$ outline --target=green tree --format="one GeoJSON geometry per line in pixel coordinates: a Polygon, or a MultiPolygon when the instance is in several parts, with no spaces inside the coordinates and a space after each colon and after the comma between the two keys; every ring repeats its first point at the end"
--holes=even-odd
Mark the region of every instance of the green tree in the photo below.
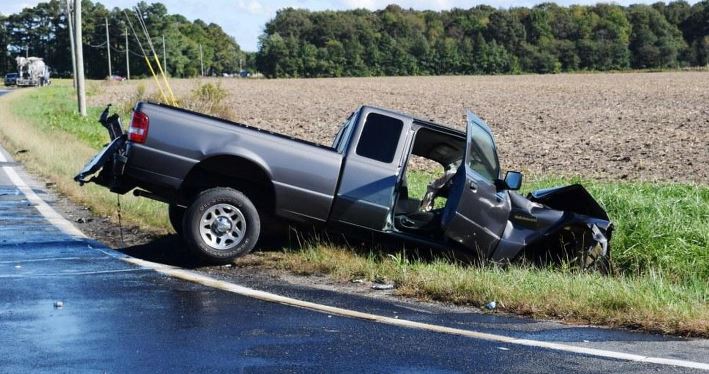
{"type": "Polygon", "coordinates": [[[686,46],[678,29],[667,21],[655,8],[645,5],[633,5],[628,10],[628,18],[632,27],[632,32],[630,36],[630,49],[633,55],[632,60],[632,66],[636,68],[674,67],[678,65],[677,56],[686,46]]]}
{"type": "Polygon", "coordinates": [[[14,70],[10,62],[10,58],[8,52],[7,47],[9,43],[9,38],[7,28],[7,17],[6,17],[0,13],[0,46],[5,46],[0,52],[0,73],[2,73],[14,70]]]}
{"type": "Polygon", "coordinates": [[[689,16],[681,23],[682,32],[687,43],[690,47],[687,54],[687,60],[691,65],[705,66],[709,64],[709,0],[705,0],[695,4],[691,7],[689,16]]]}
{"type": "Polygon", "coordinates": [[[272,78],[285,76],[283,69],[281,65],[288,56],[288,53],[285,41],[277,32],[276,34],[268,35],[264,34],[259,41],[259,50],[256,59],[257,65],[262,73],[267,77],[272,78]]]}

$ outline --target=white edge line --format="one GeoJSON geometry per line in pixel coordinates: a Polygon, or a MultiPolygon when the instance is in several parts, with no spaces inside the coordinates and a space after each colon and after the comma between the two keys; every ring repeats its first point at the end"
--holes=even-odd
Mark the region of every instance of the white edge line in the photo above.
{"type": "Polygon", "coordinates": [[[104,258],[98,258],[76,257],[51,257],[49,258],[27,259],[21,259],[5,261],[0,261],[0,264],[19,264],[28,263],[56,261],[62,261],[85,260],[93,261],[98,260],[107,260],[104,258]]]}
{"type": "MultiPolygon", "coordinates": [[[[191,271],[176,267],[152,262],[132,257],[110,249],[92,248],[107,255],[144,268],[151,269],[159,273],[187,281],[260,300],[292,306],[349,318],[359,319],[401,327],[467,337],[481,340],[561,351],[579,354],[620,360],[699,369],[709,371],[709,364],[705,363],[640,355],[536,340],[514,338],[507,336],[449,327],[400,319],[319,304],[257,290],[220,280],[191,271]]],[[[4,166],[3,169],[12,182],[50,223],[66,234],[78,239],[89,239],[86,235],[58,213],[34,192],[11,167],[4,166]]],[[[1,151],[0,162],[7,162],[1,151]]]]}
{"type": "Polygon", "coordinates": [[[95,271],[83,272],[79,271],[75,272],[57,273],[43,274],[34,274],[30,273],[26,274],[8,275],[0,275],[0,279],[30,278],[57,277],[73,276],[84,275],[98,275],[120,273],[127,273],[134,272],[149,271],[153,269],[142,267],[137,268],[95,271]]]}

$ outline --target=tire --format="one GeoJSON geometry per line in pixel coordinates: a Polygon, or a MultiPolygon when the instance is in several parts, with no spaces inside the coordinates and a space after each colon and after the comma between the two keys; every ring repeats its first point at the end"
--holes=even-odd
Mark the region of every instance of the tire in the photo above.
{"type": "Polygon", "coordinates": [[[585,271],[596,272],[603,275],[611,275],[613,272],[612,263],[610,259],[610,245],[608,244],[607,252],[603,255],[601,245],[589,240],[592,235],[591,231],[586,228],[578,227],[571,230],[575,231],[576,240],[576,247],[573,256],[573,261],[578,268],[585,271]]]}
{"type": "Polygon", "coordinates": [[[581,258],[581,263],[580,267],[584,270],[598,273],[602,275],[614,275],[614,271],[612,262],[610,258],[610,245],[608,251],[605,255],[595,255],[593,252],[594,248],[590,248],[584,251],[580,254],[581,258]]]}
{"type": "Polygon", "coordinates": [[[173,228],[177,234],[181,236],[183,231],[182,232],[183,226],[183,219],[187,208],[181,207],[175,204],[170,204],[168,208],[168,214],[169,220],[173,228]]]}
{"type": "Polygon", "coordinates": [[[196,255],[209,263],[218,264],[226,264],[251,251],[257,243],[261,230],[261,226],[259,214],[253,203],[242,193],[234,189],[220,187],[202,191],[187,209],[183,221],[183,237],[189,248],[196,255]]]}

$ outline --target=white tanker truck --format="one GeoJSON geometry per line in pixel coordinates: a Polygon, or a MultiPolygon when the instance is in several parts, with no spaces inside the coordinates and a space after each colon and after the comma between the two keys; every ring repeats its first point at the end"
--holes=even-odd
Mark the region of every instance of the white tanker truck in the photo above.
{"type": "Polygon", "coordinates": [[[49,69],[41,57],[31,57],[27,58],[23,57],[17,57],[16,61],[18,69],[17,87],[28,86],[42,86],[50,84],[50,76],[49,69]]]}

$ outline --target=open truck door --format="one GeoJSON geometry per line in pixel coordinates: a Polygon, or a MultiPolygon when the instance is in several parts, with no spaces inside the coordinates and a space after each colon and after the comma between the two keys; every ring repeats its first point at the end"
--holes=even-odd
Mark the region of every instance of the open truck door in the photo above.
{"type": "Polygon", "coordinates": [[[510,210],[510,202],[506,190],[497,188],[500,169],[494,139],[490,128],[472,112],[467,112],[467,143],[462,162],[454,178],[447,202],[441,218],[442,227],[446,236],[450,239],[468,248],[475,248],[481,256],[488,257],[492,254],[506,225],[510,210]]]}

